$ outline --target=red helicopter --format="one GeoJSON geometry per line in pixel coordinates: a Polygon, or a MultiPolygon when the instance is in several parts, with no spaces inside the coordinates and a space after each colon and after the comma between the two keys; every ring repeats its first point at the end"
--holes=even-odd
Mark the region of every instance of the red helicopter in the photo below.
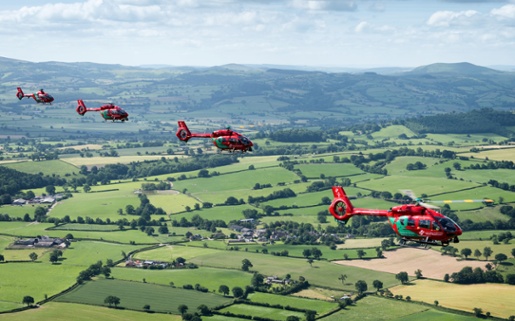
{"type": "Polygon", "coordinates": [[[84,100],[78,100],[78,104],[76,108],[77,113],[84,117],[85,112],[92,111],[101,111],[101,116],[106,120],[113,120],[111,121],[119,120],[123,122],[128,120],[129,114],[124,110],[118,106],[111,103],[103,105],[97,108],[87,108],[83,101],[84,100]]]}
{"type": "Polygon", "coordinates": [[[36,93],[28,94],[24,94],[24,93],[21,88],[22,87],[17,87],[17,93],[16,95],[19,100],[21,100],[24,98],[33,98],[37,103],[48,104],[46,103],[51,104],[54,100],[54,99],[51,95],[47,93],[42,89],[41,89],[36,93]]]}
{"type": "Polygon", "coordinates": [[[214,131],[211,133],[191,133],[184,121],[178,121],[178,129],[175,135],[182,141],[187,142],[191,138],[211,138],[215,146],[223,151],[224,150],[228,150],[229,152],[233,152],[237,150],[241,151],[243,153],[247,151],[252,151],[253,143],[246,137],[238,133],[231,130],[230,128],[214,131]]]}
{"type": "Polygon", "coordinates": [[[332,186],[334,198],[329,209],[334,218],[345,224],[353,215],[362,215],[383,217],[387,217],[390,225],[396,234],[401,237],[401,245],[405,244],[408,240],[428,245],[438,245],[447,246],[451,240],[455,243],[459,242],[458,236],[462,234],[462,229],[451,219],[443,215],[433,208],[417,199],[415,204],[407,204],[395,206],[387,210],[383,210],[359,208],[354,208],[345,192],[343,188],[339,186],[332,186]]]}

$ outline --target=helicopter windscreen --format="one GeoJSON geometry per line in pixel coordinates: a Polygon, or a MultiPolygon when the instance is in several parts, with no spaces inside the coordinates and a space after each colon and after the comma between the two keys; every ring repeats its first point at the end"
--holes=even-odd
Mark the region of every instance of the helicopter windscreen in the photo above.
{"type": "Polygon", "coordinates": [[[240,140],[243,145],[249,145],[249,139],[244,136],[242,136],[241,135],[240,140]]]}
{"type": "Polygon", "coordinates": [[[457,230],[456,225],[456,223],[450,219],[446,217],[441,217],[436,219],[438,220],[438,221],[444,230],[448,232],[454,232],[457,230]]]}

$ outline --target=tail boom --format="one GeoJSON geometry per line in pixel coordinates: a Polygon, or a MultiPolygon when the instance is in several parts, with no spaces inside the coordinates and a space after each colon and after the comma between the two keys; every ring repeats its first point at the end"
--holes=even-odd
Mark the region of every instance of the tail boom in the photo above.
{"type": "Polygon", "coordinates": [[[341,186],[333,186],[332,189],[334,197],[333,201],[329,207],[329,211],[334,218],[340,221],[347,222],[352,216],[357,215],[382,216],[388,216],[388,210],[379,210],[359,208],[355,208],[350,201],[344,190],[341,186]]]}

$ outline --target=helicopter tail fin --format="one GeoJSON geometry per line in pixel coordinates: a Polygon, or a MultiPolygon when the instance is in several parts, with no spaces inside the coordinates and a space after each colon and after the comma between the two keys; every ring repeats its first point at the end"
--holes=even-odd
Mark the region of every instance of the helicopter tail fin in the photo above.
{"type": "Polygon", "coordinates": [[[345,223],[354,215],[354,208],[349,199],[345,193],[344,189],[340,186],[333,186],[332,189],[334,198],[329,208],[330,213],[332,214],[334,218],[345,223]]]}
{"type": "Polygon", "coordinates": [[[77,100],[78,104],[76,108],[77,113],[82,116],[87,112],[87,109],[82,99],[77,100]]]}
{"type": "Polygon", "coordinates": [[[179,140],[186,142],[192,137],[191,133],[186,124],[184,121],[178,121],[178,129],[176,133],[176,137],[177,136],[179,140]]]}
{"type": "Polygon", "coordinates": [[[17,87],[17,93],[16,95],[19,100],[22,100],[25,96],[21,88],[22,87],[17,87]]]}

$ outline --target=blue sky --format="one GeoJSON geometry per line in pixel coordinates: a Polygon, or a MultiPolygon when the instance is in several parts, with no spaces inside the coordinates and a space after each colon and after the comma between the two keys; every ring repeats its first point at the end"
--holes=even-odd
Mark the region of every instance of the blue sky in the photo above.
{"type": "Polygon", "coordinates": [[[181,66],[212,66],[230,63],[349,67],[414,67],[439,62],[470,62],[481,66],[515,65],[515,0],[385,0],[381,1],[367,0],[356,1],[340,0],[77,0],[45,1],[41,0],[2,1],[0,5],[0,56],[37,62],[48,61],[113,63],[127,65],[163,64],[181,66]]]}

